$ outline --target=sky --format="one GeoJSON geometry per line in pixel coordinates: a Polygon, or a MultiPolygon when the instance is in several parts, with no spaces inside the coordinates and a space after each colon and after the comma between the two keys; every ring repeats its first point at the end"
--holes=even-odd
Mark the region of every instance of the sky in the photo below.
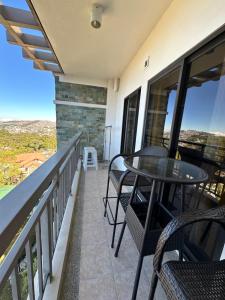
{"type": "Polygon", "coordinates": [[[188,89],[185,104],[183,117],[181,129],[185,130],[190,129],[209,132],[225,132],[225,76],[221,76],[219,81],[210,81],[206,82],[199,87],[193,87],[188,89]]]}
{"type": "MultiPolygon", "coordinates": [[[[199,87],[192,87],[187,90],[184,109],[183,117],[181,126],[181,130],[193,130],[209,132],[216,132],[225,133],[225,91],[225,76],[221,76],[220,80],[214,81],[209,81],[204,83],[199,87]]],[[[169,96],[167,111],[168,113],[166,118],[165,127],[165,131],[169,131],[171,127],[174,107],[176,95],[176,91],[172,91],[169,96]]]]}
{"type": "MultiPolygon", "coordinates": [[[[55,97],[55,88],[54,77],[51,72],[35,70],[33,67],[33,63],[31,60],[27,60],[22,57],[22,50],[20,46],[10,45],[6,40],[5,29],[0,23],[0,120],[50,120],[55,121],[55,105],[53,101],[55,97]]],[[[28,9],[25,0],[0,0],[3,4],[24,9],[28,9]]]]}

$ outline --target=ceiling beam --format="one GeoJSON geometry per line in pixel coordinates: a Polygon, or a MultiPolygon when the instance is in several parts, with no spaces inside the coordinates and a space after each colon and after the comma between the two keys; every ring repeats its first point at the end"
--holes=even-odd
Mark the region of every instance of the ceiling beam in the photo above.
{"type": "Polygon", "coordinates": [[[24,10],[11,7],[0,4],[0,13],[5,20],[11,25],[15,26],[37,30],[41,30],[39,23],[35,20],[31,12],[24,10]]]}
{"type": "MultiPolygon", "coordinates": [[[[30,50],[33,54],[35,58],[35,61],[47,62],[56,63],[57,65],[57,60],[55,56],[52,52],[45,52],[32,49],[30,49],[30,50]]],[[[26,52],[23,48],[22,50],[22,54],[25,59],[32,59],[26,52]]]]}
{"type": "Polygon", "coordinates": [[[20,41],[22,41],[23,45],[33,48],[37,48],[45,50],[50,50],[49,46],[47,42],[44,37],[30,34],[21,33],[17,33],[17,37],[18,36],[20,40],[18,43],[18,40],[7,30],[6,34],[7,36],[7,41],[12,44],[17,45],[21,45],[20,41]]]}
{"type": "MultiPolygon", "coordinates": [[[[43,70],[50,71],[57,74],[57,73],[60,74],[62,73],[61,68],[57,65],[59,64],[55,64],[49,63],[44,62],[43,65],[45,69],[43,70]]],[[[40,69],[36,62],[34,62],[33,65],[34,68],[40,70],[40,69]]]]}

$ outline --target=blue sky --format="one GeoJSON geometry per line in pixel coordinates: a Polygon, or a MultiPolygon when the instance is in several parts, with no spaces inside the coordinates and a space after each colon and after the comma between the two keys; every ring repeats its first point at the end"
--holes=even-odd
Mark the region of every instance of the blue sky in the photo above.
{"type": "MultiPolygon", "coordinates": [[[[188,89],[186,97],[183,118],[182,123],[181,130],[194,130],[210,132],[225,132],[225,76],[221,76],[219,81],[210,81],[206,82],[199,87],[192,87],[188,89]]],[[[165,127],[166,130],[170,129],[172,121],[174,105],[175,103],[176,92],[172,91],[170,94],[167,108],[168,114],[166,118],[165,127]]]]}
{"type": "Polygon", "coordinates": [[[190,129],[209,132],[225,132],[225,76],[221,76],[219,81],[209,81],[205,83],[200,87],[195,87],[189,88],[187,93],[181,129],[190,129]]]}
{"type": "MultiPolygon", "coordinates": [[[[0,120],[5,119],[14,119],[35,120],[39,119],[46,120],[55,120],[55,106],[53,102],[55,96],[54,77],[51,72],[41,71],[33,69],[33,62],[29,60],[25,60],[22,56],[22,52],[21,47],[10,45],[6,40],[5,31],[4,27],[0,24],[0,120]]],[[[3,4],[19,8],[28,9],[25,0],[4,0],[3,4]]]]}

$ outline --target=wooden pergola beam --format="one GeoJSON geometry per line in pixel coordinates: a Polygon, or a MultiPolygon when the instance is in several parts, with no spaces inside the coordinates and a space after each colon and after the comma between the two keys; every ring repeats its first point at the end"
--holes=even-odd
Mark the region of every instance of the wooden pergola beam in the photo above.
{"type": "MultiPolygon", "coordinates": [[[[29,48],[29,47],[26,46],[21,39],[20,36],[21,33],[18,32],[15,27],[10,24],[7,20],[6,21],[0,12],[0,22],[6,29],[8,34],[16,41],[18,45],[22,46],[26,52],[31,58],[35,60],[35,58],[29,48]]],[[[38,64],[40,69],[44,70],[44,67],[41,62],[37,61],[37,65],[38,64]]]]}
{"type": "MultiPolygon", "coordinates": [[[[45,69],[44,70],[53,72],[54,73],[60,73],[58,74],[62,73],[60,67],[59,68],[58,64],[55,64],[43,62],[43,65],[45,69]]],[[[40,69],[36,62],[34,62],[33,65],[34,68],[40,70],[40,69]]]]}
{"type": "Polygon", "coordinates": [[[43,29],[40,23],[38,18],[28,11],[24,11],[19,9],[16,9],[2,5],[0,5],[0,22],[6,29],[6,33],[8,42],[15,45],[21,46],[23,50],[23,56],[34,61],[34,65],[35,69],[50,71],[56,73],[62,73],[63,71],[48,40],[45,33],[44,34],[45,37],[22,33],[20,27],[28,28],[43,31],[43,29]],[[35,50],[37,48],[44,50],[52,51],[53,53],[35,50]],[[46,63],[46,61],[49,62],[51,63],[46,63]]]}
{"type": "Polygon", "coordinates": [[[2,16],[10,25],[15,26],[37,30],[41,30],[40,26],[36,20],[34,18],[31,12],[24,10],[7,6],[0,4],[0,13],[2,16]]]}
{"type": "MultiPolygon", "coordinates": [[[[33,53],[33,54],[35,58],[35,61],[38,61],[36,60],[43,62],[49,62],[57,64],[57,60],[55,56],[52,52],[45,52],[32,49],[29,50],[33,53]]],[[[22,54],[25,59],[32,59],[23,48],[22,50],[22,54]]]]}
{"type": "Polygon", "coordinates": [[[19,36],[20,41],[19,41],[7,30],[6,34],[7,36],[7,41],[12,44],[21,46],[21,40],[23,44],[23,45],[27,46],[31,48],[37,48],[45,50],[50,50],[49,46],[47,42],[44,37],[30,34],[21,33],[17,33],[18,38],[19,36]]]}
{"type": "Polygon", "coordinates": [[[32,0],[26,0],[27,5],[29,6],[30,10],[34,17],[40,25],[41,26],[41,30],[43,34],[44,38],[45,37],[49,44],[51,49],[57,60],[58,65],[60,69],[60,72],[63,73],[64,73],[62,66],[54,50],[54,48],[49,39],[47,34],[46,33],[41,21],[37,13],[37,11],[36,11],[32,2],[32,0]]]}

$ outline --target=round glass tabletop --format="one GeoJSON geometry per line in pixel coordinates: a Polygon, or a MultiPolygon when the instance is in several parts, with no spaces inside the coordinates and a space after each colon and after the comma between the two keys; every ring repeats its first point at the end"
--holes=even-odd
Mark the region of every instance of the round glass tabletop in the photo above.
{"type": "Polygon", "coordinates": [[[153,156],[131,156],[124,160],[126,168],[138,175],[149,177],[149,178],[165,182],[191,184],[201,183],[207,181],[208,177],[207,173],[202,169],[196,166],[186,162],[179,160],[168,158],[162,157],[164,158],[153,156]]]}

